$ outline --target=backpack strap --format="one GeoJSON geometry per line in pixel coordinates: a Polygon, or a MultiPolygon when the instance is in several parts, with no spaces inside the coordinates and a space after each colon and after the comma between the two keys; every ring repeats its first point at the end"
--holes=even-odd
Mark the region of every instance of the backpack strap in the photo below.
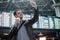
{"type": "Polygon", "coordinates": [[[19,28],[15,27],[13,27],[13,28],[9,34],[7,40],[11,40],[13,36],[16,36],[15,39],[17,36],[19,30],[25,22],[26,21],[22,21],[22,22],[19,26],[19,28]]]}
{"type": "Polygon", "coordinates": [[[18,27],[20,28],[17,28],[17,31],[19,31],[19,30],[25,22],[24,20],[18,27]]]}

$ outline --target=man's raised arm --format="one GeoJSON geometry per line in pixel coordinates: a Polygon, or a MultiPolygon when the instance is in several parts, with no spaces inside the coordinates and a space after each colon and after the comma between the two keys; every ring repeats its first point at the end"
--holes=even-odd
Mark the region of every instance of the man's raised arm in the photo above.
{"type": "Polygon", "coordinates": [[[29,20],[26,24],[28,25],[32,24],[31,25],[35,23],[38,19],[38,8],[36,2],[34,0],[30,0],[30,4],[34,9],[34,14],[33,18],[29,20]]]}

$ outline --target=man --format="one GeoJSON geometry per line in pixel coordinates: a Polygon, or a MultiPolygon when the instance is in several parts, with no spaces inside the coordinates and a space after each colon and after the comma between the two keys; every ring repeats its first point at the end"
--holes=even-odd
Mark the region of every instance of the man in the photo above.
{"type": "MultiPolygon", "coordinates": [[[[34,17],[31,19],[27,21],[22,26],[18,31],[17,37],[16,37],[17,39],[16,40],[35,40],[35,38],[33,37],[34,35],[33,35],[33,29],[32,29],[32,26],[38,20],[38,9],[36,4],[35,1],[32,0],[30,0],[30,3],[32,7],[34,8],[35,13],[34,13],[34,17]]],[[[14,25],[14,27],[18,27],[16,29],[19,28],[18,25],[21,24],[22,21],[23,21],[22,18],[23,18],[23,14],[21,10],[17,10],[14,12],[14,15],[18,19],[20,18],[20,21],[18,21],[16,20],[14,25]]],[[[14,39],[15,40],[15,39],[14,39]]]]}

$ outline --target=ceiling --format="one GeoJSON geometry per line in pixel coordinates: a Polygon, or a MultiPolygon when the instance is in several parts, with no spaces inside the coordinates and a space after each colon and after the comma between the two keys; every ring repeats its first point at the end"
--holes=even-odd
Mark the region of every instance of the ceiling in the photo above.
{"type": "MultiPolygon", "coordinates": [[[[31,9],[33,9],[30,4],[29,1],[30,0],[4,0],[6,1],[2,0],[0,2],[0,11],[14,11],[16,9],[20,9],[24,12],[32,12],[33,10],[31,9]]],[[[53,3],[52,0],[35,0],[38,6],[40,12],[43,13],[42,11],[44,11],[45,14],[45,11],[49,11],[46,13],[53,11],[54,13],[54,8],[52,6],[53,3]]]]}
{"type": "MultiPolygon", "coordinates": [[[[17,9],[26,10],[31,10],[32,8],[29,3],[29,0],[7,0],[3,1],[0,1],[0,10],[13,10],[17,9]]],[[[49,11],[53,10],[52,5],[53,4],[51,0],[35,0],[41,12],[43,9],[43,11],[47,11],[45,10],[49,11]]]]}

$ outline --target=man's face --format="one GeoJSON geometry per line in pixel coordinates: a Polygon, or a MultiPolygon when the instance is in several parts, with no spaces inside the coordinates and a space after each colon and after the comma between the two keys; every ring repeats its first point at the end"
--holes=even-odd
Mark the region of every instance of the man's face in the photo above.
{"type": "Polygon", "coordinates": [[[23,18],[23,14],[21,10],[17,11],[16,12],[16,16],[19,18],[23,18]]]}

